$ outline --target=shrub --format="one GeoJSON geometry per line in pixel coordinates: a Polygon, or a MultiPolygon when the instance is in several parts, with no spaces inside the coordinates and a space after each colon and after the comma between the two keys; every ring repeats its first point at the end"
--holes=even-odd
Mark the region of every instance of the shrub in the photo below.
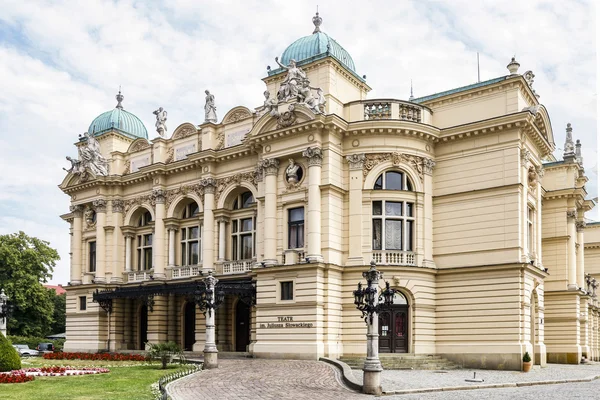
{"type": "Polygon", "coordinates": [[[12,346],[11,342],[0,332],[0,372],[4,372],[8,371],[17,370],[21,368],[21,362],[20,357],[18,353],[12,346]]]}
{"type": "Polygon", "coordinates": [[[43,359],[60,360],[66,359],[68,360],[72,360],[76,359],[83,360],[117,361],[146,361],[147,359],[142,355],[132,354],[110,353],[95,353],[73,352],[57,352],[53,353],[47,353],[43,355],[43,359]]]}
{"type": "Polygon", "coordinates": [[[161,343],[155,344],[147,343],[148,348],[147,355],[150,358],[155,359],[159,359],[162,364],[162,369],[166,369],[169,362],[172,362],[174,357],[177,356],[182,360],[184,359],[183,353],[181,348],[174,342],[167,342],[165,343],[161,343]]]}
{"type": "Polygon", "coordinates": [[[523,362],[531,362],[531,358],[528,352],[525,352],[524,356],[523,354],[523,362]]]}
{"type": "Polygon", "coordinates": [[[32,349],[37,349],[37,346],[41,343],[51,343],[54,345],[55,351],[62,351],[64,345],[65,339],[58,339],[52,340],[41,337],[29,336],[17,336],[9,335],[8,338],[13,344],[24,344],[28,345],[32,349]]]}

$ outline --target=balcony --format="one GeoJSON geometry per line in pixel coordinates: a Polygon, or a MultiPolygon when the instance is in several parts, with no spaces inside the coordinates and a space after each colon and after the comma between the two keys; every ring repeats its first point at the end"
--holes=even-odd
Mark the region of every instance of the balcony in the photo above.
{"type": "Polygon", "coordinates": [[[285,250],[282,254],[282,263],[285,265],[292,265],[300,263],[306,263],[306,252],[304,248],[299,248],[297,249],[289,249],[285,250]]]}
{"type": "Polygon", "coordinates": [[[251,271],[255,263],[255,260],[240,260],[236,261],[224,261],[222,265],[223,267],[223,274],[226,275],[245,273],[251,271]]]}
{"type": "Polygon", "coordinates": [[[346,118],[351,122],[367,120],[397,120],[415,122],[420,123],[431,124],[432,114],[431,110],[424,106],[411,102],[393,99],[375,99],[373,100],[365,100],[352,102],[348,104],[346,111],[346,118]]]}
{"type": "Polygon", "coordinates": [[[396,251],[384,251],[373,251],[372,255],[372,259],[379,265],[397,265],[416,266],[416,256],[414,252],[396,251]]]}
{"type": "Polygon", "coordinates": [[[202,275],[202,265],[195,265],[191,266],[176,266],[168,268],[171,272],[171,279],[183,279],[202,275]]]}
{"type": "Polygon", "coordinates": [[[153,275],[153,270],[148,270],[144,271],[134,271],[126,272],[125,274],[127,277],[127,282],[130,283],[140,282],[152,280],[151,276],[153,275]]]}

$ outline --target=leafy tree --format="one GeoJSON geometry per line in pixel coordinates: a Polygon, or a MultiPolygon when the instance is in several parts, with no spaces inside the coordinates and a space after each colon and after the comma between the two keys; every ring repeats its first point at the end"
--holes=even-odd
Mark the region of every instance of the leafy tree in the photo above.
{"type": "Polygon", "coordinates": [[[21,368],[21,361],[20,357],[18,353],[12,346],[9,340],[0,332],[0,372],[5,372],[13,370],[17,370],[21,368]]]}
{"type": "Polygon", "coordinates": [[[146,343],[148,349],[147,354],[148,357],[154,359],[159,359],[162,364],[162,369],[166,369],[169,362],[173,362],[174,357],[178,357],[182,361],[184,360],[184,356],[181,348],[174,342],[167,342],[165,343],[160,343],[156,344],[146,343]]]}
{"type": "Polygon", "coordinates": [[[64,333],[66,329],[66,294],[57,295],[55,290],[53,289],[49,290],[50,293],[51,291],[51,295],[54,306],[53,318],[53,322],[50,329],[51,334],[64,333]]]}
{"type": "Polygon", "coordinates": [[[32,336],[45,336],[50,333],[51,325],[53,321],[54,306],[52,295],[57,296],[43,286],[51,277],[53,269],[60,258],[57,251],[51,248],[47,242],[34,237],[30,237],[22,231],[14,234],[0,235],[0,288],[3,288],[15,306],[14,311],[8,322],[8,332],[13,335],[32,336]]]}

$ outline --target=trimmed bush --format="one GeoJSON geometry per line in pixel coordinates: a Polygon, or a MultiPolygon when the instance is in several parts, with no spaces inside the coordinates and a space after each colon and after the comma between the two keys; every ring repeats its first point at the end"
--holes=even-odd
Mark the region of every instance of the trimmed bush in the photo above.
{"type": "Polygon", "coordinates": [[[0,372],[5,372],[15,370],[19,370],[21,367],[21,361],[20,357],[18,353],[12,346],[11,342],[0,332],[0,372]]]}
{"type": "Polygon", "coordinates": [[[525,352],[524,356],[523,357],[523,362],[531,362],[531,358],[528,352],[525,352]]]}

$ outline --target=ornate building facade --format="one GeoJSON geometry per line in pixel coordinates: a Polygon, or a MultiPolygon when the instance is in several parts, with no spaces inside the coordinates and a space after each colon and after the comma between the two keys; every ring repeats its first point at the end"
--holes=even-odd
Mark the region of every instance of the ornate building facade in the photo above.
{"type": "Polygon", "coordinates": [[[213,274],[218,280],[215,289],[220,306],[215,311],[216,347],[221,351],[246,351],[257,357],[309,358],[365,355],[366,327],[355,307],[352,292],[373,259],[397,293],[394,306],[379,315],[380,352],[438,354],[467,367],[519,369],[526,350],[543,366],[549,356],[565,362],[578,362],[582,354],[598,359],[598,311],[592,276],[585,275],[583,265],[600,243],[600,229],[587,225],[598,238],[584,244],[583,212],[594,205],[585,199],[583,169],[576,159],[558,162],[551,156],[555,146],[548,113],[533,89],[533,73],[518,74],[519,65],[513,58],[506,76],[407,101],[392,99],[366,99],[370,89],[346,50],[320,29],[321,18],[316,14],[313,33],[292,43],[283,53],[277,69],[267,71],[264,105],[253,110],[241,106],[231,109],[218,123],[214,96],[206,91],[205,123],[181,123],[167,140],[166,110],[156,110],[158,137],[149,141],[147,130],[138,118],[123,109],[121,93],[116,108],[97,117],[77,144],[79,155],[59,188],[71,196],[71,211],[61,217],[71,224],[71,281],[68,290],[66,350],[142,350],[146,342],[175,341],[189,351],[203,351],[206,337],[205,309],[197,307],[206,291],[201,279],[213,274]]]}

